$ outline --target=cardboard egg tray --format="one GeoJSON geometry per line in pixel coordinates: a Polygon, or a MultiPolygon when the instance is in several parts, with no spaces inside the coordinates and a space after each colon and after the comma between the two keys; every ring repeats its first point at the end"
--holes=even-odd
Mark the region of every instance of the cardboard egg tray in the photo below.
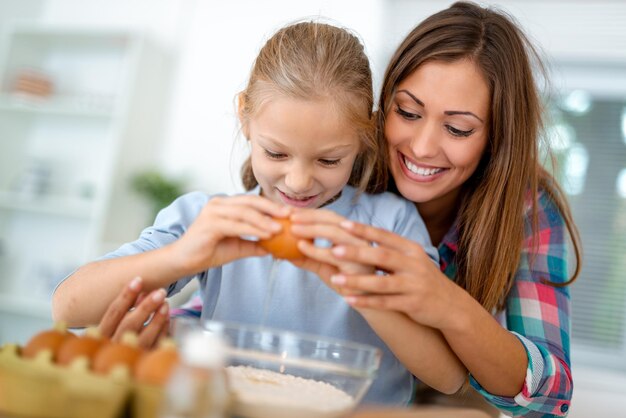
{"type": "Polygon", "coordinates": [[[0,348],[0,416],[14,417],[45,418],[156,418],[163,395],[163,388],[135,384],[130,378],[127,369],[117,369],[108,376],[97,375],[88,370],[87,363],[76,362],[69,367],[64,367],[53,364],[49,356],[41,355],[34,359],[20,358],[18,345],[9,344],[0,348]]]}

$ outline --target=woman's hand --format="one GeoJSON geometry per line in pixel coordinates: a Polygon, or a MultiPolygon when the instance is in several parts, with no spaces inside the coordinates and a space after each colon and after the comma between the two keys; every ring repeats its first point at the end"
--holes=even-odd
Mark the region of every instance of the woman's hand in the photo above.
{"type": "Polygon", "coordinates": [[[161,289],[151,292],[147,295],[141,292],[142,286],[141,278],[137,277],[129,283],[109,306],[98,326],[102,337],[110,338],[118,342],[126,331],[131,331],[137,333],[139,346],[147,349],[155,347],[160,339],[168,334],[169,326],[169,307],[165,299],[165,291],[161,289]]]}
{"type": "Polygon", "coordinates": [[[370,274],[363,275],[337,274],[330,278],[332,284],[350,293],[346,298],[347,303],[358,309],[375,309],[399,311],[404,313],[417,322],[435,328],[442,329],[451,324],[453,301],[461,289],[444,275],[428,256],[420,245],[391,232],[370,226],[349,221],[341,222],[341,227],[355,238],[376,244],[374,246],[352,245],[341,245],[333,248],[332,253],[338,259],[371,266],[386,272],[385,276],[370,274]]]}
{"type": "Polygon", "coordinates": [[[368,241],[355,237],[339,225],[347,219],[334,212],[322,209],[298,209],[291,215],[292,225],[292,231],[296,236],[312,240],[311,241],[303,240],[298,242],[298,247],[306,257],[298,260],[294,260],[293,264],[313,272],[320,276],[325,283],[337,290],[330,282],[331,277],[340,273],[351,274],[366,274],[374,272],[374,268],[368,265],[340,259],[332,253],[331,248],[317,247],[311,242],[318,237],[327,240],[334,246],[338,245],[365,246],[369,245],[368,241]]]}
{"type": "Polygon", "coordinates": [[[193,274],[212,267],[219,266],[237,259],[250,256],[258,256],[268,254],[254,241],[243,239],[242,235],[260,238],[268,238],[281,229],[280,224],[272,220],[271,217],[285,217],[289,215],[290,211],[289,207],[279,205],[259,196],[243,195],[231,197],[215,197],[208,202],[188,230],[181,238],[171,245],[170,252],[174,260],[185,274],[193,274]]]}

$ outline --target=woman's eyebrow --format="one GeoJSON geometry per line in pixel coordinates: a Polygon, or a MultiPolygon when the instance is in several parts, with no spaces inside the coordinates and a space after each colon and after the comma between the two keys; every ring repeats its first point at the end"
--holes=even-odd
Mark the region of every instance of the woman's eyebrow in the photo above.
{"type": "Polygon", "coordinates": [[[450,110],[452,111],[444,111],[444,114],[447,115],[467,115],[472,116],[479,120],[482,124],[483,123],[485,122],[479,117],[475,114],[471,112],[467,111],[454,111],[450,110]]]}
{"type": "Polygon", "coordinates": [[[398,93],[403,92],[407,94],[409,96],[419,105],[423,107],[425,107],[424,103],[415,96],[410,92],[408,90],[402,89],[403,90],[399,90],[398,93]]]}
{"type": "MultiPolygon", "coordinates": [[[[451,110],[449,111],[444,111],[445,116],[446,115],[467,115],[472,116],[479,120],[482,123],[484,123],[483,119],[482,119],[472,112],[466,111],[461,111],[451,110]]],[[[398,91],[398,93],[402,92],[406,94],[412,98],[417,104],[423,107],[425,107],[424,103],[420,100],[414,95],[410,92],[407,90],[403,89],[398,91]]]]}

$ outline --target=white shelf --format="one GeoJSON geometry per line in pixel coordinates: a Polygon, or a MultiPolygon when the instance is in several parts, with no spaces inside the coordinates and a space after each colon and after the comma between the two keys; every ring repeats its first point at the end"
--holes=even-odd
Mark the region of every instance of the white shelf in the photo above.
{"type": "Polygon", "coordinates": [[[135,173],[154,165],[158,141],[163,130],[161,117],[167,106],[168,83],[172,68],[165,54],[141,34],[132,30],[109,30],[61,25],[51,25],[34,22],[26,25],[14,25],[1,33],[6,36],[0,39],[0,243],[4,267],[0,277],[0,340],[11,341],[24,340],[36,330],[51,324],[51,307],[46,295],[55,278],[101,254],[100,249],[106,242],[128,242],[145,226],[146,203],[130,187],[129,180],[135,173]],[[50,96],[42,97],[15,92],[23,75],[32,70],[51,82],[50,96]],[[45,189],[47,194],[25,193],[45,189]]]}
{"type": "Polygon", "coordinates": [[[24,196],[17,193],[7,192],[0,191],[0,209],[15,211],[22,211],[37,214],[59,216],[87,219],[91,218],[93,213],[93,205],[92,201],[86,199],[72,198],[60,196],[46,196],[36,197],[24,196]]]}
{"type": "Polygon", "coordinates": [[[8,313],[16,315],[36,318],[41,319],[47,319],[51,320],[51,302],[46,300],[28,299],[22,296],[4,293],[0,293],[0,313],[8,313]]]}
{"type": "Polygon", "coordinates": [[[27,113],[44,114],[64,116],[107,118],[112,116],[112,105],[113,99],[106,98],[74,97],[59,97],[41,98],[18,94],[5,94],[0,96],[0,110],[5,111],[27,113]]]}

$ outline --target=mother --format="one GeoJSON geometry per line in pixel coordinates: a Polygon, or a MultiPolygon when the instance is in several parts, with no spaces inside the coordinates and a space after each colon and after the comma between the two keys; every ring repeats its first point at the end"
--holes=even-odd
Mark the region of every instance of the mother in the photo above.
{"type": "Polygon", "coordinates": [[[343,222],[331,214],[299,213],[293,219],[303,224],[293,230],[307,236],[324,236],[339,243],[345,231],[376,244],[365,248],[339,244],[329,253],[300,243],[306,254],[324,263],[318,271],[345,292],[347,302],[358,309],[370,308],[401,311],[419,323],[438,329],[467,369],[471,385],[491,403],[509,414],[529,416],[566,416],[572,393],[569,347],[570,298],[566,286],[579,275],[579,241],[568,205],[554,178],[540,164],[539,142],[542,123],[542,104],[532,71],[532,64],[541,64],[534,49],[515,22],[505,14],[461,1],[421,22],[404,40],[392,58],[385,75],[379,106],[379,132],[387,141],[393,189],[415,203],[441,256],[440,271],[428,261],[420,246],[388,232],[364,225],[343,222]],[[340,274],[332,266],[338,259],[374,266],[387,273],[387,277],[340,274]],[[573,275],[568,276],[566,255],[568,236],[572,240],[577,262],[573,275]]]}

